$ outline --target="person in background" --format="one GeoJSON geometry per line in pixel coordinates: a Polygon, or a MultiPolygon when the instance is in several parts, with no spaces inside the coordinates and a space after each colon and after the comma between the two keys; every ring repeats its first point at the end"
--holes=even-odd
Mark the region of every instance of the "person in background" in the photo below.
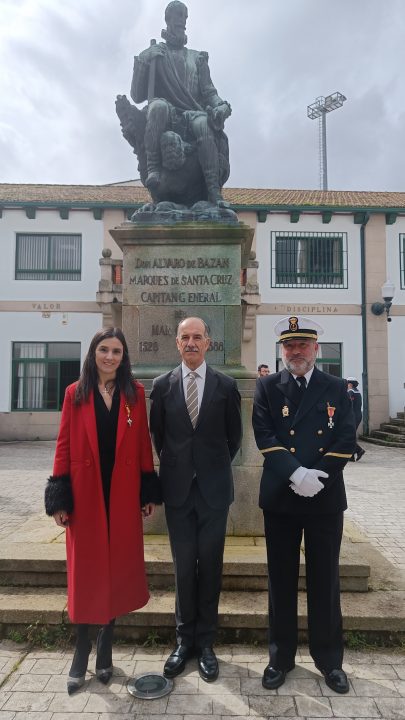
{"type": "Polygon", "coordinates": [[[78,381],[66,388],[52,474],[45,489],[45,508],[48,515],[53,516],[57,525],[66,529],[68,597],[68,615],[77,626],[75,651],[67,682],[68,694],[73,694],[84,684],[91,647],[89,625],[101,625],[97,638],[96,677],[106,685],[112,676],[112,643],[115,618],[146,605],[149,598],[144,565],[142,517],[151,517],[155,504],[161,502],[159,484],[153,465],[151,442],[148,428],[144,388],[132,376],[127,344],[120,328],[107,328],[96,333],[92,340],[78,381]]]}
{"type": "MultiPolygon", "coordinates": [[[[359,381],[354,377],[348,377],[347,380],[348,394],[352,403],[356,427],[356,432],[362,420],[362,397],[360,392],[358,389],[359,381]]],[[[361,446],[356,443],[356,448],[351,458],[351,461],[359,461],[366,451],[361,446]]]]}
{"type": "Polygon", "coordinates": [[[268,365],[266,364],[260,364],[258,367],[258,377],[261,377],[266,376],[270,374],[270,370],[268,365]]]}
{"type": "Polygon", "coordinates": [[[241,413],[241,401],[235,380],[206,364],[205,355],[210,345],[207,324],[199,317],[188,317],[178,325],[176,343],[182,362],[178,367],[156,378],[151,392],[150,429],[155,448],[160,460],[160,477],[167,524],[175,570],[176,602],[176,647],[165,662],[164,675],[172,679],[184,670],[187,661],[196,653],[200,677],[207,682],[214,682],[218,676],[218,662],[213,648],[218,624],[218,606],[221,587],[224,545],[228,513],[234,495],[231,463],[240,446],[242,436],[241,413]]]}
{"type": "Polygon", "coordinates": [[[262,684],[267,689],[276,689],[285,682],[286,674],[294,668],[298,637],[297,608],[301,541],[304,535],[307,594],[309,651],[317,668],[323,675],[328,686],[337,693],[347,693],[349,689],[348,679],[342,668],[343,656],[342,614],[340,604],[339,557],[343,526],[343,512],[347,506],[342,470],[352,454],[355,444],[354,418],[345,380],[324,373],[315,367],[319,336],[323,331],[319,324],[301,315],[281,319],[275,327],[285,368],[280,372],[257,379],[253,411],[253,427],[257,445],[264,458],[259,501],[264,517],[269,579],[269,663],[263,673],[262,684]]]}

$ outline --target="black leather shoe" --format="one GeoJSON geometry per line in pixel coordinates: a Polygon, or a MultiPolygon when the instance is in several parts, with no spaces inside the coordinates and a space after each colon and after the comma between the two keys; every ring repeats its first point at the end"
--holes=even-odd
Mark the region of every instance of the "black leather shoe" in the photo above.
{"type": "Polygon", "coordinates": [[[204,681],[209,682],[213,682],[217,679],[219,672],[218,661],[212,647],[207,647],[199,649],[198,654],[198,667],[200,676],[204,681]]]}
{"type": "Polygon", "coordinates": [[[324,677],[326,684],[330,688],[335,692],[342,694],[349,692],[350,688],[349,684],[348,679],[345,672],[341,669],[334,669],[330,671],[325,671],[321,669],[320,671],[324,677]]]}
{"type": "Polygon", "coordinates": [[[166,660],[163,673],[166,678],[173,678],[180,674],[185,669],[186,661],[194,656],[194,650],[190,646],[184,645],[178,645],[166,660]]]}
{"type": "Polygon", "coordinates": [[[262,686],[266,689],[275,689],[281,686],[285,681],[287,672],[293,669],[293,666],[285,670],[277,669],[273,668],[270,664],[265,668],[262,680],[262,686]]]}
{"type": "Polygon", "coordinates": [[[356,462],[358,462],[362,457],[365,453],[366,452],[363,448],[359,448],[359,449],[356,454],[356,462]]]}

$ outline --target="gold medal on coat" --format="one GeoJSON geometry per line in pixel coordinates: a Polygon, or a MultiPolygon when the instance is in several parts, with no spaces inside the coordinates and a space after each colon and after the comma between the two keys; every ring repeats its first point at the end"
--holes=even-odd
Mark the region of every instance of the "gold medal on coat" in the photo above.
{"type": "Polygon", "coordinates": [[[327,408],[328,418],[328,427],[332,429],[334,426],[334,424],[333,419],[336,408],[335,407],[330,405],[328,401],[327,403],[327,408]]]}
{"type": "Polygon", "coordinates": [[[287,405],[284,405],[282,409],[282,416],[284,417],[288,417],[289,415],[289,409],[287,405]]]}
{"type": "Polygon", "coordinates": [[[129,407],[128,403],[125,403],[125,408],[127,415],[127,424],[130,428],[132,424],[131,412],[130,405],[129,407]]]}

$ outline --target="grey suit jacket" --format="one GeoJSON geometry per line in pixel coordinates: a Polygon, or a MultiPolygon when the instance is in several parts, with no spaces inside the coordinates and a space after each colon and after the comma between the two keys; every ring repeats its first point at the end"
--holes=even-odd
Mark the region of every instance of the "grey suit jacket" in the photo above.
{"type": "Polygon", "coordinates": [[[209,506],[216,509],[227,507],[233,501],[233,483],[231,463],[241,444],[242,433],[240,397],[235,380],[207,366],[204,391],[197,423],[194,430],[190,420],[185,401],[181,365],[155,379],[151,393],[150,428],[153,442],[160,461],[160,476],[164,503],[177,508],[186,501],[194,476],[202,495],[209,506]]]}

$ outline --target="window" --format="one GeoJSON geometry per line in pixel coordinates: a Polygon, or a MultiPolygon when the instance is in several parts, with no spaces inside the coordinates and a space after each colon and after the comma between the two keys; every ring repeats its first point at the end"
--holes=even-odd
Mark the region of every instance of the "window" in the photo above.
{"type": "Polygon", "coordinates": [[[80,372],[80,343],[60,343],[14,342],[13,347],[12,398],[12,409],[28,411],[37,410],[60,410],[63,402],[65,390],[68,385],[78,379],[80,372]]]}
{"type": "Polygon", "coordinates": [[[293,232],[273,231],[271,235],[271,287],[328,288],[347,288],[347,233],[293,232]]]}
{"type": "Polygon", "coordinates": [[[16,240],[16,271],[15,276],[16,280],[81,280],[81,235],[47,234],[26,234],[18,233],[16,240]]]}
{"type": "Polygon", "coordinates": [[[400,247],[400,283],[401,289],[405,289],[405,234],[400,233],[399,237],[400,247]]]}
{"type": "MultiPolygon", "coordinates": [[[[341,348],[341,343],[319,343],[318,354],[316,360],[316,367],[321,370],[337,377],[342,377],[341,348]]],[[[281,357],[281,347],[279,342],[276,347],[276,372],[282,370],[284,366],[281,357]]]]}

